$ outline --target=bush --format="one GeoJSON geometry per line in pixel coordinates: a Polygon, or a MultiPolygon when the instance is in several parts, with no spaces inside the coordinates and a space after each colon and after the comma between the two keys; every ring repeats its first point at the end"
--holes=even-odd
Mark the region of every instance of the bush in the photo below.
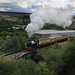
{"type": "Polygon", "coordinates": [[[52,48],[49,49],[49,48],[45,49],[44,49],[40,51],[39,50],[40,55],[44,57],[44,60],[48,63],[50,63],[52,61],[56,61],[60,59],[61,57],[61,52],[59,50],[52,48]]]}
{"type": "Polygon", "coordinates": [[[64,62],[65,62],[67,67],[65,69],[67,73],[65,74],[68,75],[74,75],[75,73],[75,39],[69,43],[65,49],[64,54],[63,52],[64,62]]]}
{"type": "Polygon", "coordinates": [[[26,41],[27,41],[27,38],[26,37],[18,36],[19,37],[15,36],[10,38],[9,38],[4,41],[5,42],[1,44],[1,49],[0,47],[1,51],[6,52],[11,52],[18,51],[22,51],[24,49],[26,41]]]}
{"type": "Polygon", "coordinates": [[[13,61],[11,62],[8,61],[4,62],[1,60],[0,61],[0,75],[11,75],[14,71],[18,69],[18,68],[14,62],[13,61]]]}
{"type": "Polygon", "coordinates": [[[47,65],[45,62],[40,62],[37,64],[34,62],[30,60],[20,59],[15,62],[11,61],[7,61],[3,62],[5,61],[0,60],[0,75],[56,75],[58,74],[54,71],[51,71],[51,72],[48,70],[47,65]]]}
{"type": "Polygon", "coordinates": [[[13,51],[17,51],[21,49],[21,45],[18,38],[16,37],[12,37],[14,38],[9,39],[5,42],[2,44],[2,49],[4,52],[13,51]]]}
{"type": "Polygon", "coordinates": [[[75,61],[75,57],[74,59],[75,55],[75,39],[72,41],[66,46],[64,54],[65,60],[67,62],[72,64],[73,62],[71,61],[75,61]]]}
{"type": "Polygon", "coordinates": [[[62,26],[58,26],[55,24],[51,24],[47,23],[43,26],[42,30],[48,30],[46,29],[51,30],[49,29],[58,30],[65,30],[62,26]]]}
{"type": "Polygon", "coordinates": [[[41,75],[41,73],[40,69],[36,63],[30,60],[19,59],[21,60],[17,61],[17,64],[20,69],[21,73],[21,75],[25,75],[23,74],[28,75],[41,75]]]}
{"type": "Polygon", "coordinates": [[[49,71],[48,66],[46,62],[39,62],[38,64],[41,70],[41,75],[59,75],[54,71],[49,71]]]}
{"type": "Polygon", "coordinates": [[[19,36],[18,38],[20,42],[21,46],[21,50],[23,50],[25,46],[25,44],[27,44],[28,39],[25,37],[23,37],[19,36]]]}
{"type": "Polygon", "coordinates": [[[4,52],[11,52],[21,50],[21,45],[19,39],[17,37],[13,37],[9,39],[4,42],[1,46],[1,50],[4,52]]]}
{"type": "Polygon", "coordinates": [[[39,36],[33,36],[29,39],[32,40],[39,38],[42,38],[39,36]]]}
{"type": "Polygon", "coordinates": [[[2,37],[0,37],[0,47],[1,45],[4,41],[2,37]]]}
{"type": "Polygon", "coordinates": [[[30,60],[18,59],[20,60],[15,61],[17,62],[9,61],[4,62],[0,60],[0,75],[41,75],[41,71],[38,65],[32,61],[30,60]]]}

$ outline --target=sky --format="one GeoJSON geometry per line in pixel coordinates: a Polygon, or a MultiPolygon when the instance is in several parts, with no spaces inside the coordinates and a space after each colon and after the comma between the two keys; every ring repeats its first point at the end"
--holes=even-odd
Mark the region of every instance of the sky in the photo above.
{"type": "Polygon", "coordinates": [[[75,13],[75,0],[0,0],[0,11],[5,11],[18,12],[28,12],[32,13],[36,10],[41,7],[48,7],[46,6],[56,9],[63,9],[73,11],[71,12],[75,13]]]}

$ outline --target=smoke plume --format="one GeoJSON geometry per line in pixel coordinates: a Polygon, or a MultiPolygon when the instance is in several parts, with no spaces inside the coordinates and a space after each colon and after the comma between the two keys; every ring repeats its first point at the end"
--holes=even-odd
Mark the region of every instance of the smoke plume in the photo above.
{"type": "Polygon", "coordinates": [[[37,9],[33,14],[32,13],[30,17],[31,23],[27,25],[26,30],[28,33],[28,34],[30,38],[34,31],[35,32],[37,30],[41,29],[45,24],[46,23],[55,24],[59,26],[64,26],[62,27],[68,26],[66,27],[70,26],[71,22],[72,24],[71,19],[71,11],[70,13],[67,9],[67,11],[63,9],[56,9],[47,7],[43,8],[43,7],[39,9],[37,9]]]}

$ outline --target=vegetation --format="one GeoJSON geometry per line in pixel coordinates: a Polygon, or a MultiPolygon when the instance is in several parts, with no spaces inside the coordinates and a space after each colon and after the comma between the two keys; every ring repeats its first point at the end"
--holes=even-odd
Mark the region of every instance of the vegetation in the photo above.
{"type": "MultiPolygon", "coordinates": [[[[57,26],[56,24],[50,24],[46,23],[43,27],[42,30],[51,30],[49,29],[58,30],[64,30],[66,29],[61,26],[57,26]]],[[[67,30],[75,30],[75,27],[66,27],[67,30]]]]}
{"type": "Polygon", "coordinates": [[[39,38],[43,38],[39,36],[31,36],[30,40],[33,40],[39,38]]]}
{"type": "Polygon", "coordinates": [[[25,20],[12,21],[10,20],[1,19],[0,24],[0,32],[6,31],[7,32],[11,32],[15,30],[11,27],[13,26],[18,25],[26,25],[31,22],[30,21],[29,19],[25,20]]]}
{"type": "MultiPolygon", "coordinates": [[[[50,48],[45,48],[38,50],[38,54],[42,57],[43,57],[44,60],[42,61],[38,61],[40,62],[36,63],[33,61],[29,59],[28,60],[24,59],[22,59],[16,60],[16,61],[15,63],[12,59],[12,61],[8,61],[4,62],[3,59],[0,58],[0,74],[3,75],[24,75],[22,74],[31,75],[74,75],[75,73],[75,62],[74,64],[75,60],[75,45],[74,47],[75,43],[75,39],[73,39],[65,46],[64,47],[64,48],[59,46],[57,43],[55,45],[50,48]]],[[[10,38],[12,39],[16,38],[15,36],[14,38],[10,38]]],[[[13,48],[12,48],[13,50],[15,49],[13,48]]]]}
{"type": "Polygon", "coordinates": [[[55,24],[51,24],[47,23],[43,26],[42,30],[44,30],[48,29],[49,31],[49,29],[58,30],[65,30],[62,26],[58,26],[55,24]]]}
{"type": "Polygon", "coordinates": [[[15,36],[16,37],[13,37],[9,39],[8,39],[3,43],[2,43],[1,47],[1,51],[4,52],[10,52],[19,51],[23,50],[23,49],[25,45],[26,38],[22,37],[24,38],[20,38],[15,36]]]}
{"type": "MultiPolygon", "coordinates": [[[[24,59],[20,59],[13,61],[15,60],[9,61],[8,60],[6,61],[5,62],[3,58],[5,57],[1,57],[1,55],[3,55],[5,53],[17,51],[21,51],[24,50],[25,43],[28,41],[28,37],[27,32],[22,29],[16,30],[11,28],[14,25],[20,23],[18,22],[14,22],[2,20],[2,22],[0,22],[0,27],[1,25],[0,29],[0,75],[75,75],[75,62],[74,64],[75,60],[75,38],[71,38],[70,42],[68,42],[68,44],[63,47],[61,46],[57,43],[49,48],[50,47],[43,48],[38,50],[37,55],[39,55],[39,57],[34,56],[37,58],[35,59],[40,59],[38,58],[42,59],[36,63],[36,61],[33,61],[29,59],[28,60],[24,59]],[[11,29],[10,30],[8,29],[10,26],[11,29]]],[[[64,30],[63,27],[59,27],[58,25],[58,27],[55,25],[51,25],[51,27],[48,23],[46,27],[45,25],[42,29],[53,29],[64,30]]],[[[39,38],[41,37],[35,36],[30,38],[32,40],[38,38],[39,38]]]]}
{"type": "Polygon", "coordinates": [[[74,64],[75,60],[75,39],[69,43],[65,49],[65,52],[63,54],[64,58],[64,62],[67,64],[65,70],[66,68],[66,74],[64,75],[74,75],[75,73],[75,62],[74,64]]]}
{"type": "Polygon", "coordinates": [[[5,38],[7,37],[3,38],[1,36],[0,43],[0,51],[5,52],[3,53],[11,52],[20,51],[24,50],[25,45],[25,41],[26,43],[28,39],[24,36],[17,36],[19,37],[15,36],[13,37],[9,37],[5,38]]]}
{"type": "Polygon", "coordinates": [[[68,30],[75,30],[75,27],[67,27],[68,30]]]}
{"type": "MultiPolygon", "coordinates": [[[[27,35],[27,32],[25,31],[25,29],[22,28],[19,28],[18,30],[17,29],[13,29],[12,27],[19,24],[21,25],[21,24],[24,24],[25,25],[24,22],[25,22],[25,20],[20,20],[20,21],[9,21],[9,20],[2,19],[0,20],[0,50],[1,52],[7,53],[7,52],[20,51],[24,49],[25,43],[28,40],[28,35],[27,35]]],[[[28,22],[27,20],[26,22],[28,22]]],[[[28,20],[28,19],[27,19],[28,20]]]]}
{"type": "Polygon", "coordinates": [[[45,48],[38,51],[38,54],[42,56],[43,57],[45,62],[47,63],[48,67],[49,70],[53,70],[57,73],[59,74],[57,75],[74,75],[75,73],[75,62],[74,64],[75,60],[75,45],[74,47],[75,43],[75,39],[73,39],[69,42],[68,43],[65,47],[64,45],[64,49],[63,47],[59,47],[58,45],[57,49],[55,44],[53,47],[54,48],[46,48],[45,50],[45,48]]]}
{"type": "Polygon", "coordinates": [[[8,61],[6,62],[0,61],[0,74],[3,75],[41,75],[41,73],[40,69],[37,64],[32,61],[28,60],[21,59],[17,61],[16,62],[15,64],[12,60],[12,62],[8,61]]]}

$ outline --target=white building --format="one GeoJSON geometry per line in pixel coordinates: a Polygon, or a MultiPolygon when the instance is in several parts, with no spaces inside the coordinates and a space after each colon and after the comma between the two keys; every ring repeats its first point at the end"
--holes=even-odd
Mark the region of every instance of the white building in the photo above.
{"type": "Polygon", "coordinates": [[[20,28],[24,29],[25,27],[25,25],[16,25],[11,28],[16,29],[20,29],[20,28]]]}
{"type": "Polygon", "coordinates": [[[75,37],[75,30],[65,30],[61,31],[57,30],[40,30],[36,31],[32,34],[35,35],[42,36],[43,37],[47,37],[61,35],[59,36],[67,35],[69,37],[75,37]]]}

